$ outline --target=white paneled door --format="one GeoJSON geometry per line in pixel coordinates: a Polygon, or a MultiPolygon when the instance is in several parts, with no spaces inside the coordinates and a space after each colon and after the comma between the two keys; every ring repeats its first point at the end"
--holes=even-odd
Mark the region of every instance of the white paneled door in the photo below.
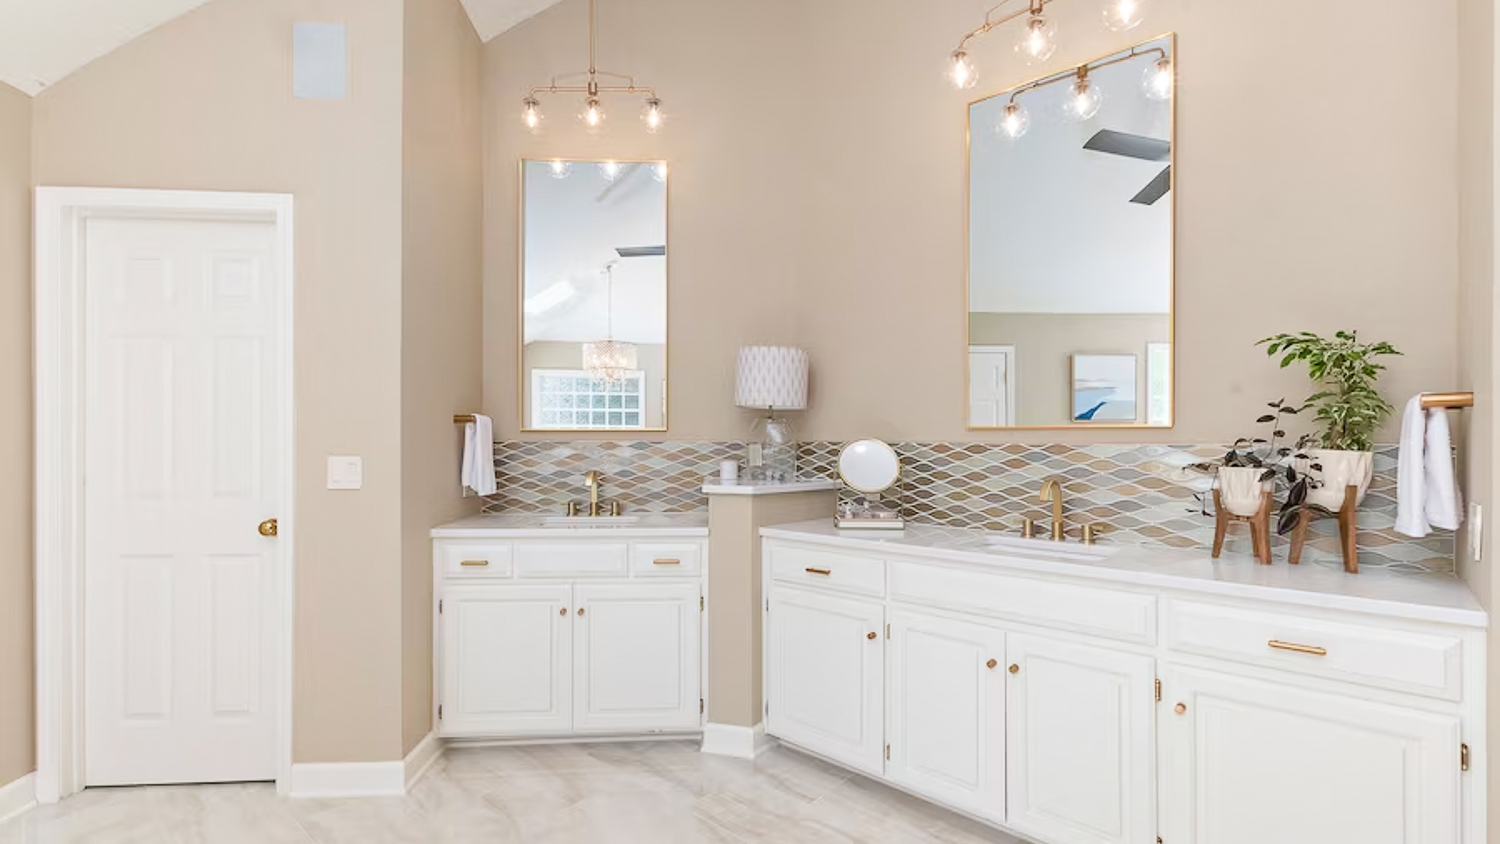
{"type": "Polygon", "coordinates": [[[575,585],[574,680],[573,732],[640,732],[693,730],[700,727],[699,638],[700,588],[697,583],[656,584],[582,585],[575,585]]]}
{"type": "Polygon", "coordinates": [[[275,274],[275,227],[272,223],[99,218],[86,222],[85,533],[84,749],[86,785],[273,780],[277,773],[276,659],[278,542],[268,521],[283,514],[281,471],[287,442],[281,442],[281,289],[275,274]]]}
{"type": "Polygon", "coordinates": [[[968,424],[972,427],[1000,427],[1015,425],[1015,351],[1013,346],[971,346],[969,352],[969,415],[968,424]]]}
{"type": "Polygon", "coordinates": [[[572,587],[566,584],[456,585],[445,590],[440,616],[442,627],[442,673],[440,734],[452,737],[567,733],[572,725],[572,587]]]}

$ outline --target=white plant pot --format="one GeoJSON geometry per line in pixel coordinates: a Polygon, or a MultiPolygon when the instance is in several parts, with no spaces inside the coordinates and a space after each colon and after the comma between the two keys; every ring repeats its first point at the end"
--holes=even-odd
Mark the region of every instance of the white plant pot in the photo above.
{"type": "Polygon", "coordinates": [[[1255,467],[1219,467],[1217,474],[1217,484],[1220,494],[1220,504],[1231,514],[1242,517],[1254,516],[1260,509],[1262,501],[1262,494],[1268,484],[1260,480],[1266,469],[1255,467]]]}
{"type": "Polygon", "coordinates": [[[1308,449],[1310,462],[1322,465],[1322,472],[1312,472],[1314,479],[1321,480],[1322,485],[1308,492],[1308,502],[1336,512],[1342,508],[1344,502],[1346,487],[1352,485],[1357,486],[1356,507],[1362,502],[1373,477],[1373,453],[1369,451],[1356,451],[1321,449],[1308,449]]]}

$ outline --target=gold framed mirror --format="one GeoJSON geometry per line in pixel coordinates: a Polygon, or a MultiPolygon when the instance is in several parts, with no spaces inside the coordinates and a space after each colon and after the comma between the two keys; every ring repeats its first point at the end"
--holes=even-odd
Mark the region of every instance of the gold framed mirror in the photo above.
{"type": "Polygon", "coordinates": [[[975,101],[969,104],[966,257],[966,424],[969,429],[1170,428],[1174,421],[1175,359],[1175,34],[1169,33],[975,101]]]}
{"type": "Polygon", "coordinates": [[[668,191],[666,162],[658,160],[523,159],[520,164],[520,239],[518,323],[518,407],[522,432],[591,431],[658,432],[667,430],[668,336],[668,191]]]}

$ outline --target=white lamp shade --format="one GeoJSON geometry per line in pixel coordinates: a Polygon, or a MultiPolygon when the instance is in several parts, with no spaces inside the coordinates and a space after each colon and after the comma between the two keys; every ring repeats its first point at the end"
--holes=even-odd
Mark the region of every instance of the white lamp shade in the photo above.
{"type": "Polygon", "coordinates": [[[802,410],[807,407],[810,358],[806,351],[798,348],[773,346],[749,346],[740,348],[738,359],[735,403],[740,407],[764,409],[802,410]]]}

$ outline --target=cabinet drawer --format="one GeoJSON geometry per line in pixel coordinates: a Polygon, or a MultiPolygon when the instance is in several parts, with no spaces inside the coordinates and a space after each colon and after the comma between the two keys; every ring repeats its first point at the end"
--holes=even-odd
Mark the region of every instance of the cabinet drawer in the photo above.
{"type": "Polygon", "coordinates": [[[636,576],[696,576],[701,570],[701,545],[694,543],[635,543],[630,548],[630,570],[636,576]]]}
{"type": "Polygon", "coordinates": [[[892,599],[1022,621],[1040,626],[1094,634],[1129,642],[1154,645],[1156,598],[1151,595],[1117,591],[983,571],[909,563],[889,563],[889,584],[892,599]]]}
{"type": "Polygon", "coordinates": [[[482,578],[506,578],[511,576],[513,553],[511,545],[475,544],[453,544],[440,546],[439,555],[444,573],[447,577],[482,578]]]}
{"type": "Polygon", "coordinates": [[[514,554],[514,562],[517,576],[523,578],[624,577],[627,572],[627,544],[596,542],[592,543],[556,543],[516,544],[514,554]]]}
{"type": "Polygon", "coordinates": [[[884,562],[878,559],[795,547],[771,546],[767,550],[773,580],[875,596],[884,595],[884,562]]]}
{"type": "Polygon", "coordinates": [[[1177,651],[1236,660],[1290,671],[1451,700],[1460,700],[1462,641],[1457,637],[1266,612],[1192,601],[1170,600],[1167,606],[1165,630],[1167,646],[1177,651]]]}

